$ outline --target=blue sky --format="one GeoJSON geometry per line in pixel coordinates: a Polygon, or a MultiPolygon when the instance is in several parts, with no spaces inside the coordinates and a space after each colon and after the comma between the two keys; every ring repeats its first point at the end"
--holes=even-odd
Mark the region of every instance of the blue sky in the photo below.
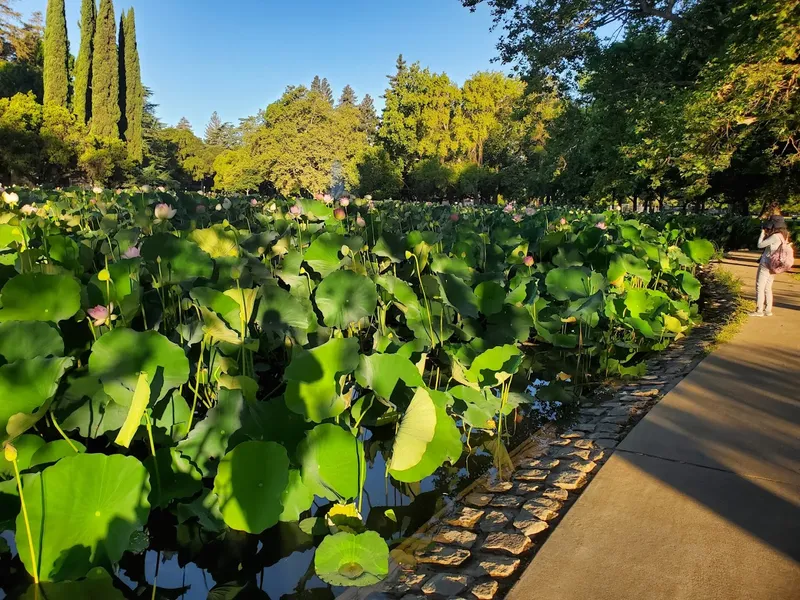
{"type": "MultiPolygon", "coordinates": [[[[490,61],[497,55],[495,46],[500,32],[491,32],[492,19],[485,7],[473,14],[456,0],[115,0],[116,13],[132,5],[135,10],[144,84],[152,89],[160,118],[171,125],[185,115],[199,134],[215,109],[223,119],[234,123],[277,99],[288,84],[308,84],[315,74],[328,78],[337,97],[342,87],[349,83],[360,97],[370,93],[381,107],[380,97],[386,86],[386,75],[393,72],[397,55],[403,53],[408,63],[418,61],[438,72],[444,71],[459,84],[476,71],[503,67],[490,61]]],[[[81,0],[66,0],[71,53],[77,54],[79,44],[78,24],[81,0]]],[[[15,7],[26,15],[36,10],[44,11],[47,0],[17,0],[15,7]]]]}

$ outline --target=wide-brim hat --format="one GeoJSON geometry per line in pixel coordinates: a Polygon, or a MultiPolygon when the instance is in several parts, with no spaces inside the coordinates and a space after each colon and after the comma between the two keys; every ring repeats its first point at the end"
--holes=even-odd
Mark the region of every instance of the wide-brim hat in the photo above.
{"type": "Polygon", "coordinates": [[[780,215],[772,215],[767,221],[764,228],[773,229],[786,229],[786,223],[784,217],[780,215]]]}

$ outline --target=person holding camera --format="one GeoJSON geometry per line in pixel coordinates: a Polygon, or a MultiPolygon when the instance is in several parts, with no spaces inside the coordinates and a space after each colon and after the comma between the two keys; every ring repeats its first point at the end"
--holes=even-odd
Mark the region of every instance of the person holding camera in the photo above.
{"type": "Polygon", "coordinates": [[[759,261],[756,284],[757,310],[748,314],[753,317],[773,316],[773,285],[776,274],[789,270],[793,265],[793,252],[789,240],[789,232],[783,217],[778,209],[773,211],[764,224],[758,240],[758,248],[764,250],[759,261]]]}

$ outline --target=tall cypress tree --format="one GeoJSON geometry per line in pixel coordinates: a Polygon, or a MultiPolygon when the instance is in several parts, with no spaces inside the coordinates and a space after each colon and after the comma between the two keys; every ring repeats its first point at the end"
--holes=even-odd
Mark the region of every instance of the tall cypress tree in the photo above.
{"type": "Polygon", "coordinates": [[[143,87],[141,81],[140,63],[136,38],[134,9],[130,8],[127,15],[123,15],[120,33],[120,48],[121,60],[124,59],[124,69],[121,69],[121,90],[124,89],[124,100],[121,96],[120,104],[123,115],[121,129],[128,144],[129,157],[134,161],[141,162],[143,158],[143,131],[142,124],[144,104],[143,87]]]}
{"type": "Polygon", "coordinates": [[[44,104],[56,104],[66,108],[68,103],[69,89],[68,59],[69,51],[64,0],[48,0],[44,39],[44,66],[43,70],[44,90],[44,104]]]}
{"type": "Polygon", "coordinates": [[[81,20],[80,25],[81,39],[79,53],[75,65],[73,106],[74,112],[81,123],[87,123],[91,117],[91,86],[92,68],[93,38],[95,33],[96,11],[95,0],[83,0],[81,10],[81,20]]]}
{"type": "Polygon", "coordinates": [[[101,0],[97,18],[94,40],[92,71],[92,115],[91,132],[99,137],[119,138],[119,124],[121,113],[119,103],[119,72],[115,17],[113,4],[112,0],[101,0]]]}

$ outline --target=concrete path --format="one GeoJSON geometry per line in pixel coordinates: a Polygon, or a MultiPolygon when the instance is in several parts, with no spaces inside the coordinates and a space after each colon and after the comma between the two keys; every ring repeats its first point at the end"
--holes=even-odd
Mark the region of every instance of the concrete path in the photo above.
{"type": "MultiPolygon", "coordinates": [[[[547,540],[507,598],[511,600],[551,599],[632,600],[800,600],[800,281],[781,274],[775,284],[775,317],[751,318],[734,340],[707,357],[632,430],[547,540]]],[[[758,255],[734,253],[723,266],[741,277],[752,298],[758,255]]]]}

